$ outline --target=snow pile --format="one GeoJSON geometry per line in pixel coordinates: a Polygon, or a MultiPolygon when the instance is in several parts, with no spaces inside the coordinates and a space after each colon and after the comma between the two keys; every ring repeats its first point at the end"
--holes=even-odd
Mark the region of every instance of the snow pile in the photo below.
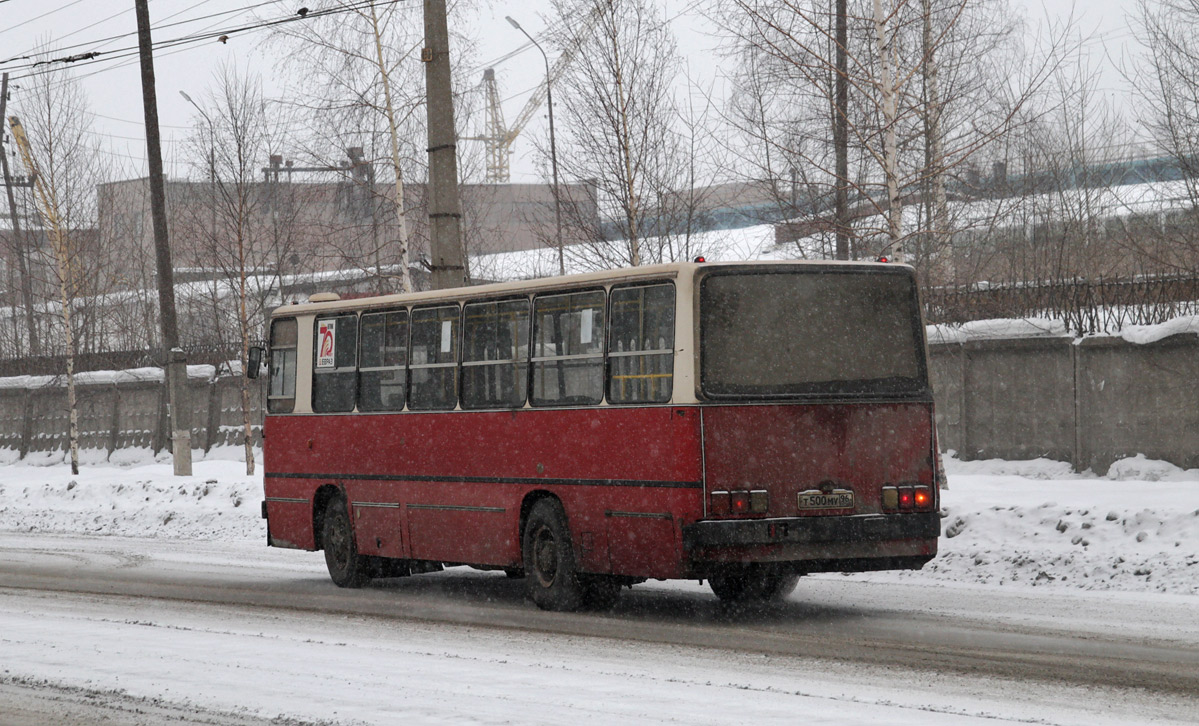
{"type": "MultiPolygon", "coordinates": [[[[942,493],[943,529],[939,556],[919,572],[882,572],[855,577],[927,582],[1199,594],[1199,470],[1185,470],[1140,456],[1117,461],[1104,478],[1072,472],[1068,463],[1047,460],[962,462],[951,456],[945,459],[950,487],[942,493]]],[[[238,447],[215,451],[194,465],[194,477],[175,477],[165,456],[157,463],[149,452],[124,451],[116,461],[95,463],[73,477],[59,456],[0,464],[0,530],[257,542],[266,539],[259,506],[262,496],[262,473],[247,477],[238,447]]]]}
{"type": "Polygon", "coordinates": [[[1069,464],[1043,459],[1025,462],[988,461],[962,462],[950,457],[945,460],[950,488],[942,495],[943,527],[940,555],[917,573],[886,573],[879,576],[970,583],[1184,594],[1199,594],[1199,470],[1182,470],[1170,464],[1139,456],[1115,462],[1105,479],[1071,472],[1069,464]]]}
{"type": "Polygon", "coordinates": [[[79,476],[72,476],[69,467],[62,464],[62,452],[53,452],[53,457],[29,457],[25,461],[0,466],[0,530],[168,538],[265,541],[265,526],[260,517],[262,475],[246,476],[244,463],[231,458],[241,448],[214,453],[205,460],[194,463],[192,477],[175,477],[169,459],[157,463],[149,450],[124,450],[114,453],[113,461],[84,464],[79,476]]]}
{"type": "Polygon", "coordinates": [[[928,341],[933,344],[942,343],[963,343],[969,340],[977,340],[1063,337],[1067,335],[1065,324],[1059,320],[1043,318],[1020,318],[1018,319],[994,319],[973,321],[958,325],[939,324],[927,326],[928,341]]]}
{"type": "Polygon", "coordinates": [[[1174,318],[1163,323],[1152,325],[1128,325],[1121,329],[1120,336],[1128,342],[1141,345],[1153,343],[1174,335],[1186,333],[1199,334],[1199,315],[1189,315],[1174,318]]]}

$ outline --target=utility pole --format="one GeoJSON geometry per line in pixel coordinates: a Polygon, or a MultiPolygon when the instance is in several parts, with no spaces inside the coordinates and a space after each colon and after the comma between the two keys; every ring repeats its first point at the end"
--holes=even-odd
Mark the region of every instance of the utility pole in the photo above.
{"type": "Polygon", "coordinates": [[[162,344],[168,358],[164,363],[167,375],[168,395],[174,469],[175,476],[191,476],[192,470],[190,436],[190,408],[188,399],[186,359],[179,342],[174,294],[173,273],[167,226],[165,196],[153,63],[148,0],[135,0],[148,161],[151,209],[155,247],[162,344]]]}
{"type": "Polygon", "coordinates": [[[836,5],[835,32],[835,102],[833,114],[833,134],[835,157],[835,185],[834,206],[836,245],[836,258],[840,260],[850,260],[848,193],[848,55],[847,51],[848,37],[847,0],[835,0],[836,5]]]}
{"type": "Polygon", "coordinates": [[[6,117],[9,83],[9,74],[5,71],[0,82],[0,161],[10,214],[12,239],[12,243],[18,266],[18,270],[21,280],[21,292],[26,321],[30,355],[37,356],[41,354],[33,305],[32,280],[27,264],[25,240],[22,234],[13,191],[14,186],[33,186],[32,178],[23,183],[15,183],[11,177],[6,153],[3,149],[3,121],[6,117]]]}
{"type": "Polygon", "coordinates": [[[461,232],[461,210],[458,192],[456,152],[456,131],[454,120],[446,4],[445,0],[424,0],[425,45],[421,57],[426,70],[428,154],[429,158],[429,221],[432,288],[439,289],[464,286],[465,282],[465,266],[461,232]]]}

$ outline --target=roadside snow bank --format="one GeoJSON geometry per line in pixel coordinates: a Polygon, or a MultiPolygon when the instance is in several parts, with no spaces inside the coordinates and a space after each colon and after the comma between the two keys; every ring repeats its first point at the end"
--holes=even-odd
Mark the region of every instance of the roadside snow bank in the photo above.
{"type": "Polygon", "coordinates": [[[259,507],[263,492],[261,475],[246,476],[244,462],[233,459],[240,448],[224,451],[214,450],[205,460],[195,462],[192,477],[175,477],[168,457],[156,463],[151,452],[144,450],[123,450],[120,464],[99,462],[82,466],[79,476],[71,476],[69,466],[61,464],[61,452],[56,462],[38,460],[0,465],[0,530],[195,539],[238,540],[266,540],[259,507]]]}
{"type": "Polygon", "coordinates": [[[944,459],[950,488],[942,493],[943,529],[939,556],[918,573],[879,573],[878,577],[918,578],[951,582],[1060,587],[1076,589],[1199,594],[1199,470],[1183,470],[1168,463],[1137,456],[1116,462],[1105,478],[1071,472],[1069,464],[1043,459],[1015,462],[997,460],[961,462],[951,456],[944,459]]]}
{"type": "MultiPolygon", "coordinates": [[[[930,582],[1199,594],[1199,470],[1187,470],[1139,456],[1114,463],[1107,477],[1072,472],[1068,464],[1047,460],[962,462],[950,455],[945,460],[950,486],[943,493],[943,533],[939,556],[920,572],[872,573],[855,577],[930,582]]],[[[103,462],[88,466],[75,478],[60,460],[0,464],[0,530],[260,542],[266,538],[258,504],[262,497],[262,475],[246,476],[238,448],[214,451],[194,465],[194,477],[174,478],[169,461],[156,462],[148,452],[123,452],[123,465],[103,462]]]]}

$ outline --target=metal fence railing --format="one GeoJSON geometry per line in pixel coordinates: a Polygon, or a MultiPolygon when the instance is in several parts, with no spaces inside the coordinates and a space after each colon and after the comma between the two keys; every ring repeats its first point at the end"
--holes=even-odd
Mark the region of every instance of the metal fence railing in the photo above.
{"type": "MultiPolygon", "coordinates": [[[[138,350],[82,353],[76,356],[74,370],[78,372],[109,370],[124,370],[143,367],[160,367],[165,359],[164,351],[160,349],[144,349],[138,350]]],[[[66,357],[61,355],[45,356],[27,356],[19,358],[0,358],[0,377],[27,375],[64,375],[66,371],[66,357]]],[[[189,365],[209,365],[220,366],[228,361],[241,360],[241,344],[198,344],[183,346],[189,365]]],[[[262,346],[264,341],[252,340],[250,346],[262,346]]]]}
{"type": "Polygon", "coordinates": [[[1183,315],[1199,313],[1199,276],[1149,276],[1123,279],[1083,279],[1008,285],[973,286],[954,288],[929,288],[923,294],[926,318],[929,323],[959,324],[976,320],[1003,318],[1047,318],[1062,321],[1070,332],[1081,335],[1114,331],[1128,325],[1153,325],[1183,315]]]}

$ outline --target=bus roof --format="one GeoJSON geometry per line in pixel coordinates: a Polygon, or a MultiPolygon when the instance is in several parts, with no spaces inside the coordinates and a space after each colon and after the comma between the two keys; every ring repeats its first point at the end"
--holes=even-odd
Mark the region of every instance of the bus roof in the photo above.
{"type": "Polygon", "coordinates": [[[271,316],[291,316],[310,313],[392,307],[415,303],[491,297],[550,289],[567,288],[659,278],[675,278],[682,274],[691,274],[700,269],[709,269],[816,266],[870,267],[884,269],[895,269],[897,264],[858,261],[817,260],[772,260],[766,261],[714,262],[683,262],[622,268],[562,276],[453,288],[316,302],[286,304],[275,309],[271,316]]]}

